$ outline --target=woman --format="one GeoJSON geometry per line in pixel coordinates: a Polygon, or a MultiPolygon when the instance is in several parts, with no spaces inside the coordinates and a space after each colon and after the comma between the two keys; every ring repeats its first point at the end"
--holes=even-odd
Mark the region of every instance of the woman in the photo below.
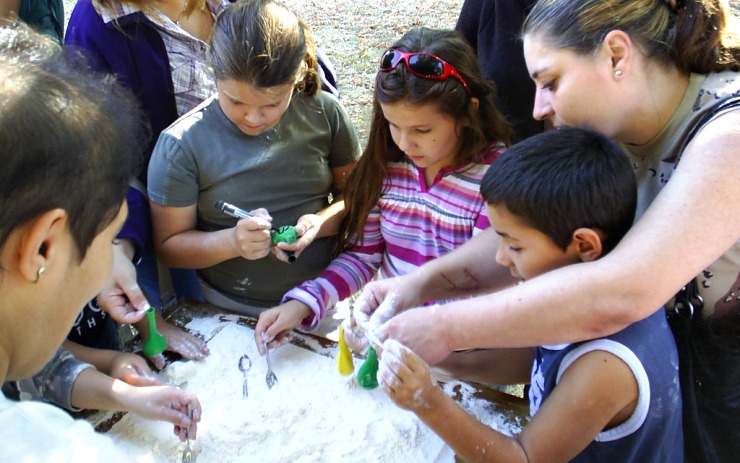
{"type": "MultiPolygon", "coordinates": [[[[730,43],[723,4],[716,0],[675,2],[659,0],[543,0],[537,3],[524,25],[524,46],[528,69],[538,88],[535,101],[534,117],[552,121],[555,126],[588,124],[623,144],[635,165],[639,188],[638,218],[633,228],[612,253],[597,261],[563,268],[505,290],[427,310],[410,310],[392,319],[378,334],[399,340],[433,364],[445,358],[451,351],[476,347],[523,346],[572,342],[608,335],[650,315],[697,275],[705,313],[715,330],[723,330],[736,340],[739,312],[740,214],[728,213],[740,208],[737,173],[740,169],[740,111],[731,109],[715,116],[684,146],[692,128],[721,100],[740,93],[740,51],[737,44],[730,43]]],[[[502,268],[492,263],[498,241],[492,229],[450,254],[408,276],[367,287],[363,298],[367,314],[384,300],[396,310],[416,306],[425,300],[494,290],[502,268]]],[[[737,397],[738,367],[717,367],[730,397],[737,397]]],[[[737,424],[727,440],[737,446],[737,424]]]]}
{"type": "MultiPolygon", "coordinates": [[[[81,307],[100,290],[111,269],[113,242],[125,219],[127,211],[124,200],[134,158],[142,136],[139,114],[129,96],[110,80],[83,73],[87,63],[71,60],[47,39],[16,25],[0,29],[0,142],[5,148],[0,151],[0,189],[0,377],[2,381],[20,380],[37,373],[53,355],[68,332],[81,307]]],[[[5,439],[14,444],[2,446],[0,457],[3,461],[46,460],[128,461],[108,439],[96,434],[89,424],[75,421],[64,412],[50,405],[36,402],[12,402],[2,396],[0,400],[0,419],[5,439]]],[[[193,395],[172,388],[172,394],[149,405],[171,415],[177,433],[184,440],[186,433],[194,437],[201,408],[193,395]],[[194,407],[194,418],[190,419],[186,413],[188,402],[194,407]]]]}

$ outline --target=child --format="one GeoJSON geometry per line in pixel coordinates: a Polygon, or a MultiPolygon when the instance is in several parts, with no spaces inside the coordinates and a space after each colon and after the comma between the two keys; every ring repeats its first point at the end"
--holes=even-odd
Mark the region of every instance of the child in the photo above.
{"type": "Polygon", "coordinates": [[[217,94],[164,130],[155,147],[148,171],[148,190],[152,212],[155,245],[162,262],[169,267],[198,269],[206,302],[252,316],[277,303],[286,291],[305,279],[315,277],[330,261],[339,214],[343,212],[342,194],[346,177],[360,153],[359,142],[347,114],[335,97],[321,90],[314,41],[305,23],[286,7],[271,0],[248,0],[232,4],[219,15],[211,37],[209,59],[216,80],[217,94]],[[270,228],[294,224],[299,237],[296,243],[271,246],[270,228]],[[255,210],[258,217],[236,220],[213,206],[218,201],[224,201],[246,210],[255,210]],[[298,261],[288,266],[286,251],[294,251],[298,261]]]}
{"type": "MultiPolygon", "coordinates": [[[[18,23],[0,29],[0,144],[6,149],[0,150],[0,291],[0,382],[21,380],[37,373],[54,355],[84,303],[100,291],[111,268],[114,241],[126,217],[125,195],[139,136],[143,135],[139,114],[129,94],[112,79],[101,79],[86,72],[87,64],[62,51],[52,42],[18,23]]],[[[32,401],[13,402],[0,394],[0,427],[3,431],[2,461],[89,461],[124,462],[130,460],[106,437],[95,432],[88,422],[73,420],[68,414],[51,405],[32,401]]],[[[182,439],[195,435],[201,407],[193,394],[170,387],[165,393],[148,395],[151,412],[166,416],[182,439]],[[187,416],[188,403],[192,405],[193,419],[187,416]]]]}
{"type": "MultiPolygon", "coordinates": [[[[526,371],[531,370],[530,406],[532,419],[518,436],[511,439],[477,421],[432,383],[427,364],[409,349],[390,338],[385,342],[378,374],[381,387],[396,404],[415,413],[436,432],[466,461],[559,461],[682,462],[683,456],[680,391],[678,385],[677,352],[662,309],[610,337],[578,343],[543,346],[533,349],[493,350],[453,354],[442,365],[455,374],[493,383],[526,379],[526,371]]],[[[508,267],[516,278],[527,280],[554,269],[582,261],[591,261],[612,250],[629,228],[636,208],[636,182],[630,163],[618,146],[601,135],[585,129],[563,128],[534,136],[511,147],[485,175],[481,188],[492,226],[501,241],[495,260],[508,267]]]]}
{"type": "Polygon", "coordinates": [[[492,85],[481,76],[474,52],[461,35],[454,31],[417,28],[409,31],[380,57],[380,69],[376,76],[373,114],[368,145],[348,180],[345,195],[347,214],[340,231],[341,253],[319,277],[305,282],[287,293],[281,305],[261,314],[255,330],[258,347],[262,350],[262,334],[277,345],[287,341],[285,335],[300,325],[313,330],[326,315],[327,309],[356,292],[377,275],[382,278],[404,274],[426,262],[452,250],[489,225],[479,187],[480,181],[489,166],[508,144],[512,128],[495,106],[492,85]]]}

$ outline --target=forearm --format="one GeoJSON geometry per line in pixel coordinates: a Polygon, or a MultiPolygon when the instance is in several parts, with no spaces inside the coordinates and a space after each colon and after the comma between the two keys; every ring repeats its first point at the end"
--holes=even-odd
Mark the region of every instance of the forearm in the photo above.
{"type": "Polygon", "coordinates": [[[12,18],[16,18],[20,8],[20,0],[0,0],[0,18],[8,19],[12,18]]]}
{"type": "Polygon", "coordinates": [[[80,409],[104,410],[109,411],[130,411],[125,403],[122,399],[127,393],[127,389],[133,387],[121,381],[113,378],[93,369],[88,369],[79,374],[74,384],[72,391],[71,401],[73,406],[80,409]]]}
{"type": "Polygon", "coordinates": [[[499,240],[494,230],[490,228],[473,237],[460,247],[449,253],[425,264],[409,275],[414,284],[425,297],[426,301],[456,299],[506,287],[512,285],[515,281],[507,268],[496,263],[495,258],[499,240]]]}
{"type": "Polygon", "coordinates": [[[500,385],[529,383],[534,354],[534,348],[521,348],[517,349],[487,349],[453,353],[447,359],[434,366],[454,378],[486,384],[496,384],[500,385]]]}
{"type": "Polygon", "coordinates": [[[168,267],[197,269],[211,267],[230,259],[240,257],[238,250],[234,244],[234,230],[230,228],[212,232],[205,232],[197,230],[191,230],[179,233],[156,245],[157,253],[162,263],[168,267]]]}
{"type": "Polygon", "coordinates": [[[91,364],[101,372],[108,374],[110,371],[111,362],[118,353],[119,352],[108,350],[91,348],[66,340],[62,343],[62,348],[70,352],[79,360],[91,364]]]}
{"type": "Polygon", "coordinates": [[[332,202],[328,207],[314,214],[322,220],[319,230],[316,235],[316,238],[319,238],[337,235],[341,221],[345,214],[344,198],[339,197],[332,202]]]}
{"type": "Polygon", "coordinates": [[[436,387],[432,398],[428,406],[423,406],[414,411],[418,417],[453,449],[456,455],[468,463],[482,462],[486,463],[497,462],[527,462],[526,455],[517,441],[502,434],[482,423],[458,405],[454,400],[436,387]]]}

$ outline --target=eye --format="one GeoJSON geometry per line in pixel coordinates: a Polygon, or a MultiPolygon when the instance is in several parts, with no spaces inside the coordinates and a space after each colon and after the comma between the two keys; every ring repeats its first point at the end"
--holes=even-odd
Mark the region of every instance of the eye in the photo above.
{"type": "Polygon", "coordinates": [[[511,252],[516,253],[518,253],[523,249],[520,247],[509,246],[508,248],[511,252]]]}
{"type": "Polygon", "coordinates": [[[544,83],[541,88],[542,90],[546,90],[553,91],[555,88],[555,81],[553,80],[544,83]]]}
{"type": "Polygon", "coordinates": [[[426,134],[431,132],[431,129],[415,129],[416,132],[420,134],[426,134]]]}

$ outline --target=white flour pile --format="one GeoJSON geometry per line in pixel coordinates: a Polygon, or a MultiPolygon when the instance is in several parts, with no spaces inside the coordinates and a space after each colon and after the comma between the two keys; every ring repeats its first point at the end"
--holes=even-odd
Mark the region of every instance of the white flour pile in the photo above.
{"type": "MultiPolygon", "coordinates": [[[[396,407],[380,389],[367,390],[359,386],[353,378],[339,375],[335,360],[293,345],[285,345],[271,352],[272,365],[280,383],[270,391],[265,384],[266,365],[264,357],[259,355],[253,340],[253,330],[229,322],[209,343],[211,354],[205,361],[175,362],[165,370],[172,383],[188,382],[181,387],[197,394],[203,408],[203,417],[198,428],[198,439],[192,442],[198,463],[223,462],[406,462],[454,462],[453,452],[411,413],[396,407]],[[249,397],[242,400],[242,374],[238,368],[238,360],[245,353],[252,359],[252,366],[248,373],[249,397]]],[[[135,462],[179,462],[184,446],[173,434],[171,425],[146,420],[127,413],[108,433],[135,462]]],[[[491,426],[509,434],[520,430],[506,423],[501,415],[497,415],[487,402],[472,397],[472,388],[462,383],[462,404],[477,417],[491,426]]],[[[218,317],[192,321],[188,328],[208,336],[219,325],[218,317]]],[[[362,359],[355,359],[355,371],[361,366],[362,359]]],[[[450,394],[452,386],[448,384],[445,389],[450,394]]],[[[318,346],[317,351],[328,351],[318,346]]]]}

